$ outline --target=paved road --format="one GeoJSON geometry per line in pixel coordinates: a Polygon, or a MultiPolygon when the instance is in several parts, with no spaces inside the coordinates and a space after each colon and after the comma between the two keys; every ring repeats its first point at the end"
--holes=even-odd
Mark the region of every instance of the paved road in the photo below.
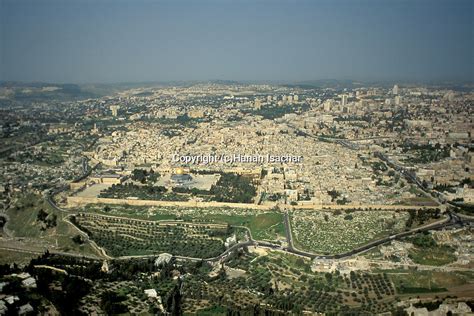
{"type": "Polygon", "coordinates": [[[319,140],[323,140],[341,145],[352,150],[357,150],[359,149],[359,145],[348,140],[347,139],[327,137],[323,136],[315,136],[307,133],[301,130],[297,127],[291,124],[287,125],[292,128],[298,132],[298,133],[307,137],[319,140]]]}
{"type": "Polygon", "coordinates": [[[288,211],[285,211],[284,218],[284,223],[286,236],[287,244],[288,245],[287,248],[293,250],[294,248],[292,235],[291,226],[289,215],[288,211]]]}
{"type": "MultiPolygon", "coordinates": [[[[286,252],[311,258],[338,259],[350,257],[362,253],[380,245],[389,242],[393,240],[403,238],[424,231],[460,226],[473,223],[474,218],[462,217],[453,212],[449,212],[447,218],[441,221],[413,229],[412,230],[400,233],[371,242],[365,245],[344,253],[332,255],[322,255],[306,251],[299,250],[294,247],[291,225],[287,209],[284,215],[284,224],[286,233],[287,247],[267,242],[254,240],[249,229],[244,227],[248,232],[249,240],[233,245],[217,257],[209,258],[206,259],[182,256],[174,256],[178,259],[200,261],[200,260],[211,261],[218,261],[224,259],[230,252],[244,247],[253,246],[282,250],[286,252]]],[[[63,220],[73,226],[87,239],[96,251],[101,254],[103,258],[124,260],[136,258],[152,257],[156,255],[132,256],[128,256],[113,258],[106,254],[105,250],[97,245],[93,240],[90,240],[88,235],[80,230],[68,220],[68,215],[63,220]]],[[[399,166],[394,165],[386,156],[380,153],[380,158],[385,161],[390,163],[398,171],[418,185],[426,192],[417,179],[411,173],[407,173],[399,166]]],[[[55,209],[59,211],[71,214],[69,211],[62,209],[54,203],[52,196],[65,188],[60,188],[51,191],[46,198],[47,202],[55,209]]],[[[352,149],[357,149],[350,142],[338,140],[333,141],[352,149]]],[[[78,257],[85,257],[77,254],[53,252],[64,255],[70,255],[78,257]]],[[[84,175],[90,171],[85,166],[83,160],[83,167],[84,175]]],[[[310,137],[317,138],[313,136],[302,132],[310,137]]]]}
{"type": "MultiPolygon", "coordinates": [[[[374,152],[375,156],[387,163],[387,165],[397,171],[408,180],[414,183],[428,196],[439,204],[443,204],[444,201],[440,201],[441,195],[439,192],[429,190],[425,188],[414,172],[406,169],[404,167],[397,164],[393,161],[388,158],[384,153],[380,152],[374,152]]],[[[324,140],[339,144],[353,150],[358,150],[359,146],[355,143],[345,139],[327,138],[329,137],[314,136],[302,131],[294,125],[289,124],[289,126],[305,136],[316,139],[324,139],[324,140]]]]}
{"type": "MultiPolygon", "coordinates": [[[[57,255],[73,257],[80,258],[84,258],[96,260],[101,259],[100,257],[93,256],[74,253],[64,252],[52,250],[46,250],[51,254],[55,254],[57,255]]],[[[23,248],[17,247],[0,247],[0,249],[17,252],[26,253],[36,255],[41,255],[45,254],[45,251],[33,250],[28,250],[23,248]]]]}
{"type": "MultiPolygon", "coordinates": [[[[250,246],[256,246],[258,243],[252,240],[242,242],[235,244],[227,249],[222,253],[216,257],[206,258],[199,258],[186,256],[174,255],[172,256],[178,259],[196,261],[219,261],[223,259],[233,251],[242,248],[250,246]]],[[[144,258],[157,257],[157,254],[151,254],[149,255],[144,255],[126,256],[116,257],[111,259],[120,260],[127,260],[131,259],[144,258]]]]}
{"type": "MultiPolygon", "coordinates": [[[[288,244],[286,247],[268,242],[263,241],[253,240],[249,234],[250,239],[246,241],[235,244],[218,256],[210,258],[199,258],[183,256],[175,256],[176,258],[184,260],[201,261],[218,261],[222,260],[233,251],[244,247],[253,246],[272,249],[279,250],[313,259],[315,258],[326,259],[341,259],[351,257],[393,240],[403,238],[421,232],[452,227],[462,226],[468,224],[474,223],[474,218],[462,218],[455,213],[449,212],[447,218],[440,221],[397,234],[371,242],[365,245],[344,253],[332,255],[322,255],[297,249],[293,245],[291,233],[291,228],[288,213],[285,214],[285,226],[287,233],[287,238],[288,244]]],[[[107,255],[101,247],[95,245],[102,257],[88,256],[79,254],[54,251],[54,250],[49,253],[67,256],[71,256],[80,258],[83,257],[93,259],[98,259],[121,260],[127,260],[137,258],[157,257],[154,255],[126,256],[114,258],[107,255]]],[[[36,254],[43,254],[43,252],[27,250],[19,248],[1,247],[0,249],[36,254]]],[[[95,242],[90,240],[91,243],[95,244],[95,242]]],[[[80,232],[88,237],[85,233],[80,232]]]]}
{"type": "MultiPolygon", "coordinates": [[[[262,241],[254,240],[249,229],[245,227],[240,227],[247,229],[249,240],[234,245],[217,257],[204,259],[191,257],[177,256],[177,258],[186,259],[197,261],[197,260],[216,261],[221,260],[232,251],[245,247],[254,246],[282,250],[294,254],[311,258],[334,259],[338,259],[350,257],[362,253],[378,246],[396,239],[403,238],[417,233],[426,231],[465,225],[474,222],[472,218],[461,217],[453,212],[449,212],[447,218],[437,222],[433,223],[407,231],[403,232],[371,242],[365,245],[344,253],[332,255],[323,255],[301,250],[294,247],[290,220],[288,211],[285,211],[284,217],[284,221],[287,243],[286,248],[280,245],[262,241]]],[[[111,259],[113,258],[107,255],[104,249],[100,247],[92,240],[90,240],[88,235],[81,231],[84,236],[102,256],[111,259]]],[[[155,255],[145,255],[141,256],[128,256],[116,258],[122,260],[134,258],[140,258],[151,257],[155,255]]],[[[56,206],[52,200],[48,198],[48,202],[57,209],[64,212],[68,212],[56,206]]],[[[66,215],[65,221],[77,228],[68,219],[66,215]]]]}
{"type": "Polygon", "coordinates": [[[440,201],[440,194],[432,191],[424,187],[421,181],[419,180],[414,171],[408,170],[404,167],[396,163],[390,159],[384,153],[380,152],[374,152],[374,155],[386,163],[391,168],[398,172],[410,182],[416,184],[423,194],[435,202],[439,205],[442,205],[444,201],[440,201]]]}
{"type": "Polygon", "coordinates": [[[56,205],[52,198],[52,196],[53,195],[49,194],[46,196],[46,200],[51,207],[58,211],[70,214],[71,212],[67,210],[65,210],[56,205]]]}
{"type": "Polygon", "coordinates": [[[463,218],[453,212],[449,212],[447,217],[443,220],[420,227],[415,228],[411,230],[403,232],[373,241],[367,244],[344,253],[332,255],[322,255],[296,249],[293,245],[291,231],[291,227],[287,212],[285,215],[285,227],[287,231],[287,239],[289,239],[288,246],[282,249],[288,252],[311,258],[334,259],[338,259],[350,257],[367,251],[382,244],[422,232],[432,230],[469,225],[474,222],[474,219],[470,218],[463,218]]]}

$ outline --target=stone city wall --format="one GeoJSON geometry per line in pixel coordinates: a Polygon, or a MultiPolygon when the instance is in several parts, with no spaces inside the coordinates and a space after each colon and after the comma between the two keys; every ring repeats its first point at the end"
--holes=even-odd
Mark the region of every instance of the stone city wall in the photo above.
{"type": "Polygon", "coordinates": [[[136,206],[163,206],[168,207],[172,206],[181,207],[225,207],[253,209],[268,210],[274,207],[276,204],[265,205],[261,205],[242,203],[211,202],[182,201],[169,201],[149,200],[127,199],[101,198],[88,197],[68,196],[67,201],[68,207],[90,204],[122,204],[136,206]]]}
{"type": "MultiPolygon", "coordinates": [[[[67,206],[69,207],[79,206],[89,204],[109,204],[139,206],[190,207],[224,207],[249,209],[270,210],[278,205],[275,203],[261,205],[246,203],[208,202],[184,201],[168,201],[150,200],[128,199],[102,198],[88,197],[71,196],[67,197],[67,206]]],[[[434,206],[404,205],[362,205],[358,204],[354,205],[337,205],[315,204],[313,205],[306,205],[286,206],[286,208],[298,210],[304,210],[302,209],[313,210],[371,210],[375,211],[380,210],[404,210],[427,209],[438,208],[434,206]]]]}
{"type": "Polygon", "coordinates": [[[394,205],[358,204],[333,205],[323,204],[315,204],[313,205],[299,205],[291,206],[291,208],[296,209],[301,209],[324,210],[383,210],[410,210],[429,209],[433,209],[440,208],[437,206],[431,206],[409,205],[394,205]]]}

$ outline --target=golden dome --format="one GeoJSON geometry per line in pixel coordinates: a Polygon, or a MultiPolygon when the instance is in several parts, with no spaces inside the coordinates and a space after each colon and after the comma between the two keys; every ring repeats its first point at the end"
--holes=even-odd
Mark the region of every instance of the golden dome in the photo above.
{"type": "Polygon", "coordinates": [[[175,170],[175,174],[184,174],[184,172],[183,168],[176,168],[175,170]]]}

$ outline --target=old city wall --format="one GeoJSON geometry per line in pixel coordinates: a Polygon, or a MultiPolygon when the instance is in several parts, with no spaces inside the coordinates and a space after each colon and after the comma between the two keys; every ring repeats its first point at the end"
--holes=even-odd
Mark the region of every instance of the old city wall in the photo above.
{"type": "MultiPolygon", "coordinates": [[[[79,206],[89,204],[111,204],[120,205],[143,206],[186,207],[224,207],[265,210],[269,210],[277,206],[276,203],[262,205],[242,203],[210,202],[182,201],[169,201],[149,200],[127,199],[102,198],[88,197],[68,196],[67,199],[67,203],[69,207],[79,206]]],[[[299,205],[289,207],[295,209],[320,210],[375,210],[411,210],[416,209],[437,208],[430,206],[408,205],[326,205],[316,204],[314,205],[299,205]]]]}
{"type": "Polygon", "coordinates": [[[210,202],[181,201],[169,201],[147,200],[122,199],[106,198],[80,197],[76,196],[69,196],[67,199],[67,203],[70,207],[88,204],[122,204],[136,206],[162,206],[169,207],[173,206],[178,207],[227,207],[253,209],[268,210],[274,207],[274,204],[268,205],[261,205],[241,203],[210,202]]]}

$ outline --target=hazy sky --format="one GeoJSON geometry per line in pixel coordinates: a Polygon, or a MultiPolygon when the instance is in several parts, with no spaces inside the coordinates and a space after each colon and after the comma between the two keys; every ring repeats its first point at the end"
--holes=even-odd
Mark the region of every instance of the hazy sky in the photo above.
{"type": "Polygon", "coordinates": [[[364,80],[392,79],[401,80],[474,80],[474,0],[455,0],[437,1],[400,0],[254,1],[146,1],[28,0],[0,0],[0,80],[67,82],[114,82],[221,79],[240,80],[280,80],[297,81],[328,78],[364,80]]]}

